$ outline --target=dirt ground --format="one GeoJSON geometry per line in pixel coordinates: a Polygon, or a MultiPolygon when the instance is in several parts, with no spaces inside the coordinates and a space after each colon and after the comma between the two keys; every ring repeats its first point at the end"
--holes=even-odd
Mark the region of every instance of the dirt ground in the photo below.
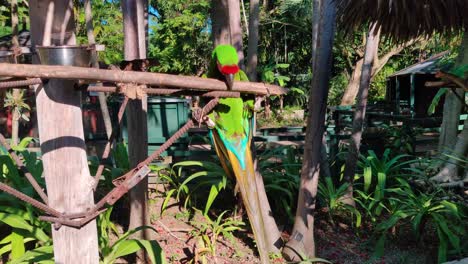
{"type": "MultiPolygon", "coordinates": [[[[345,226],[334,228],[326,221],[317,216],[315,235],[318,256],[333,263],[354,264],[368,263],[389,264],[405,263],[418,264],[428,264],[437,262],[437,248],[435,247],[428,252],[428,247],[420,248],[411,243],[411,239],[404,241],[391,241],[386,248],[384,257],[379,259],[371,259],[374,245],[364,231],[359,233],[345,226]],[[398,247],[391,245],[397,243],[398,247]]],[[[195,254],[199,248],[190,231],[195,228],[190,221],[206,221],[199,213],[191,217],[186,211],[180,210],[178,205],[173,203],[161,217],[160,210],[163,199],[162,194],[153,190],[150,205],[150,212],[151,224],[157,231],[155,238],[160,244],[164,251],[169,263],[193,263],[195,254]]],[[[253,241],[253,236],[248,226],[245,230],[234,233],[235,239],[229,240],[221,237],[217,245],[216,256],[207,256],[207,263],[227,264],[242,263],[251,264],[260,263],[253,241]]],[[[286,227],[282,236],[287,240],[289,235],[289,231],[286,227]]],[[[286,263],[279,259],[275,259],[271,263],[286,263]]],[[[244,218],[244,222],[249,221],[244,218]]]]}

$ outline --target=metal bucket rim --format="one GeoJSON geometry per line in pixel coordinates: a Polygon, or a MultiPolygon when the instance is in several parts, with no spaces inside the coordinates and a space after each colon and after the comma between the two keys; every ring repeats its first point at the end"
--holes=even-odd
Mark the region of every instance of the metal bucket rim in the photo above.
{"type": "Polygon", "coordinates": [[[68,45],[50,46],[39,46],[39,45],[34,48],[39,49],[85,49],[90,50],[94,49],[93,45],[68,45]]]}
{"type": "Polygon", "coordinates": [[[0,52],[0,57],[8,57],[13,55],[15,54],[11,51],[3,50],[1,51],[0,52]]]}

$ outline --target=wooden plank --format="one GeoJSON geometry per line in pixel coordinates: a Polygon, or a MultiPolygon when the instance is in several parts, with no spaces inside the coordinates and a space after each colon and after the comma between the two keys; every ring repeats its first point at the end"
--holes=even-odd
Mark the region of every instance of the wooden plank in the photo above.
{"type": "MultiPolygon", "coordinates": [[[[77,213],[82,212],[94,205],[92,186],[92,179],[88,167],[82,120],[80,92],[74,90],[74,81],[58,80],[51,80],[43,87],[36,87],[36,101],[43,166],[50,206],[61,212],[68,213],[77,213]]],[[[75,44],[73,5],[72,1],[29,0],[31,19],[32,45],[42,44],[47,45],[53,44],[62,45],[75,44]]],[[[99,263],[96,221],[93,220],[80,229],[63,226],[59,230],[52,229],[55,263],[99,263]]]]}
{"type": "MultiPolygon", "coordinates": [[[[95,81],[125,83],[134,83],[151,85],[164,88],[176,88],[192,90],[211,91],[224,91],[228,89],[224,82],[214,79],[191,76],[184,76],[158,73],[140,72],[113,70],[95,69],[81,67],[65,66],[38,65],[18,64],[14,65],[5,63],[0,63],[0,76],[4,76],[34,78],[77,79],[88,81],[95,81]]],[[[248,82],[240,82],[234,82],[232,90],[246,93],[264,95],[277,95],[286,94],[288,90],[284,88],[274,85],[262,83],[248,82]]]]}

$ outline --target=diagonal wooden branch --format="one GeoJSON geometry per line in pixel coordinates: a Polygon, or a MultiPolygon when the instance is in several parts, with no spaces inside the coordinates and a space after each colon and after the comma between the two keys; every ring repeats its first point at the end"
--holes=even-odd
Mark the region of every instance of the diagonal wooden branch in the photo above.
{"type": "MultiPolygon", "coordinates": [[[[374,60],[374,65],[372,71],[372,77],[374,76],[386,65],[390,58],[397,54],[398,54],[404,49],[412,45],[418,41],[420,40],[418,39],[413,39],[406,41],[406,42],[395,47],[385,54],[379,57],[377,55],[374,60]]],[[[380,32],[379,30],[379,34],[380,36],[380,32]]]]}
{"type": "MultiPolygon", "coordinates": [[[[88,81],[115,82],[116,83],[131,83],[146,84],[159,87],[164,87],[206,91],[224,91],[228,89],[224,82],[218,80],[191,76],[183,76],[158,73],[138,72],[114,70],[92,69],[90,68],[67,66],[33,65],[23,64],[14,64],[0,63],[0,76],[5,76],[31,78],[72,79],[76,79],[88,81]]],[[[279,95],[286,94],[289,90],[278,86],[264,83],[246,82],[235,82],[232,90],[245,93],[264,95],[279,95]]]]}
{"type": "Polygon", "coordinates": [[[468,79],[464,79],[457,76],[453,74],[446,72],[440,71],[438,72],[437,72],[435,76],[438,78],[441,78],[447,81],[456,85],[457,87],[462,88],[465,90],[463,91],[468,91],[468,79]]]}

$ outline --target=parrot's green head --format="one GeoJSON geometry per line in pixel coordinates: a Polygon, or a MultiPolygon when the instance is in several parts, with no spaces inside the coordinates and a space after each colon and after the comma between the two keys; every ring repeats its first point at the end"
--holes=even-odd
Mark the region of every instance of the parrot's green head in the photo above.
{"type": "Polygon", "coordinates": [[[235,74],[239,72],[238,61],[239,61],[236,49],[230,45],[218,45],[214,50],[212,54],[212,60],[216,62],[217,69],[222,76],[224,76],[229,89],[232,89],[234,77],[235,74]]]}

